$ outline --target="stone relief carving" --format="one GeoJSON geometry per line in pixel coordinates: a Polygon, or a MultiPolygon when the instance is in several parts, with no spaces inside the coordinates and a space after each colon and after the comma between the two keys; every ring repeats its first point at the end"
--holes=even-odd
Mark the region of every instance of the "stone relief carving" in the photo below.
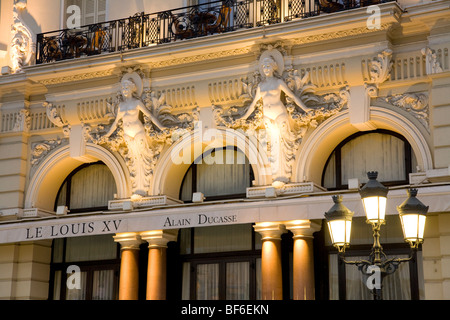
{"type": "Polygon", "coordinates": [[[46,108],[46,113],[48,118],[54,125],[63,129],[64,136],[68,138],[70,131],[70,125],[64,122],[61,116],[60,112],[56,106],[49,102],[45,101],[42,106],[46,108]]]}
{"type": "Polygon", "coordinates": [[[84,125],[85,135],[86,140],[104,146],[112,151],[117,152],[123,157],[129,169],[133,195],[138,196],[147,196],[149,189],[154,168],[164,147],[173,143],[174,131],[180,129],[193,129],[193,121],[198,118],[194,110],[192,115],[186,113],[175,115],[171,113],[172,107],[165,103],[164,95],[158,96],[149,88],[144,88],[144,74],[136,69],[128,69],[122,76],[120,84],[120,91],[109,103],[110,112],[114,121],[110,126],[99,125],[95,127],[84,125]]]}
{"type": "Polygon", "coordinates": [[[321,122],[339,111],[346,105],[348,98],[346,87],[338,94],[332,93],[321,96],[315,95],[316,87],[310,83],[309,74],[299,75],[299,72],[290,66],[285,67],[285,60],[286,52],[278,45],[263,47],[259,60],[259,67],[253,76],[253,80],[243,84],[243,93],[241,97],[244,107],[233,107],[214,106],[216,125],[247,131],[248,135],[256,136],[261,146],[265,146],[268,158],[271,165],[273,183],[280,186],[290,181],[292,173],[292,167],[297,149],[308,128],[314,128],[321,122]]]}
{"type": "Polygon", "coordinates": [[[14,124],[14,126],[12,130],[14,132],[19,132],[23,131],[25,132],[29,131],[31,124],[31,118],[30,113],[28,109],[22,109],[18,114],[14,124]]]}
{"type": "Polygon", "coordinates": [[[23,19],[21,14],[26,8],[27,4],[27,0],[14,0],[13,13],[13,23],[11,26],[11,35],[12,37],[10,47],[10,55],[12,67],[12,72],[15,73],[21,72],[23,66],[29,65],[31,61],[34,54],[34,50],[35,46],[33,39],[33,35],[30,28],[26,24],[23,19]]]}
{"type": "Polygon", "coordinates": [[[38,165],[45,157],[49,153],[56,148],[61,145],[62,141],[61,139],[56,139],[58,140],[52,139],[54,140],[49,140],[41,142],[33,143],[31,147],[32,151],[31,152],[31,166],[34,167],[38,165]]]}
{"type": "Polygon", "coordinates": [[[393,67],[392,56],[393,52],[389,48],[379,53],[376,58],[369,60],[369,69],[370,81],[366,82],[366,92],[368,96],[373,98],[378,96],[378,91],[379,85],[389,79],[393,67]]]}
{"type": "Polygon", "coordinates": [[[421,50],[422,55],[424,55],[426,60],[426,74],[428,75],[443,72],[441,65],[438,60],[435,51],[429,48],[430,47],[426,47],[421,50]]]}
{"type": "Polygon", "coordinates": [[[429,114],[428,95],[421,93],[407,93],[403,94],[391,95],[383,99],[387,102],[394,106],[399,107],[409,112],[419,120],[423,124],[425,128],[429,131],[429,114]]]}

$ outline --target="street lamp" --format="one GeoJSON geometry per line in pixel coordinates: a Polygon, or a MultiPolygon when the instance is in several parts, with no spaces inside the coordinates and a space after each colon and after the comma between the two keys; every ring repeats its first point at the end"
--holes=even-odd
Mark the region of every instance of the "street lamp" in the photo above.
{"type": "Polygon", "coordinates": [[[402,225],[403,232],[405,241],[410,244],[411,252],[409,258],[397,258],[387,259],[380,242],[380,233],[381,225],[385,224],[386,202],[388,189],[377,181],[377,172],[368,172],[369,181],[359,191],[367,219],[366,222],[372,226],[374,242],[368,260],[347,261],[344,256],[345,250],[350,244],[350,239],[351,225],[353,213],[342,204],[342,196],[332,196],[335,203],[329,211],[324,214],[328,225],[332,243],[338,250],[340,259],[347,264],[356,265],[363,274],[368,277],[370,281],[375,280],[375,284],[371,282],[366,283],[371,290],[375,300],[382,300],[381,284],[384,277],[395,272],[401,263],[415,259],[416,254],[419,244],[423,242],[423,235],[428,208],[416,198],[417,193],[417,189],[411,189],[407,191],[408,197],[401,205],[397,207],[402,225]]]}

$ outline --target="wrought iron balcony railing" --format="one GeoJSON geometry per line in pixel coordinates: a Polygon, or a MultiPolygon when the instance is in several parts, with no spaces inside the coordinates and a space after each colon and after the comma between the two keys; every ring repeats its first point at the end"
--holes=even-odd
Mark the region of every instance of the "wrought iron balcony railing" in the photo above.
{"type": "Polygon", "coordinates": [[[223,1],[215,1],[208,4],[191,6],[149,14],[139,13],[131,17],[127,18],[88,25],[75,29],[67,29],[37,34],[36,64],[76,58],[104,53],[115,52],[144,47],[220,33],[230,32],[235,30],[279,23],[337,11],[346,10],[393,0],[225,0],[223,1]]]}

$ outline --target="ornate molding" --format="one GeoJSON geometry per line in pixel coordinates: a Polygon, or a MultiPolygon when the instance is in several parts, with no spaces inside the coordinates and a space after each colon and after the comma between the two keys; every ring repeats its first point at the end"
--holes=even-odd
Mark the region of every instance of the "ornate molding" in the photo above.
{"type": "Polygon", "coordinates": [[[369,96],[374,97],[378,95],[378,87],[384,82],[389,79],[392,70],[393,64],[392,57],[393,53],[391,49],[386,49],[378,54],[376,58],[369,60],[368,65],[369,70],[370,80],[366,82],[366,86],[369,90],[368,89],[369,96]]]}
{"type": "Polygon", "coordinates": [[[26,10],[27,2],[26,0],[14,0],[13,11],[13,23],[11,26],[11,34],[10,55],[12,66],[12,72],[17,73],[22,72],[22,68],[30,64],[35,52],[35,44],[34,37],[30,28],[27,26],[22,17],[22,12],[26,10]]]}
{"type": "Polygon", "coordinates": [[[31,165],[32,167],[36,167],[50,152],[61,145],[62,141],[61,139],[56,140],[54,139],[52,140],[48,140],[41,142],[33,143],[31,147],[32,151],[31,152],[31,165]]]}
{"type": "Polygon", "coordinates": [[[352,37],[365,34],[376,32],[384,31],[388,31],[395,25],[394,21],[389,23],[381,24],[380,28],[374,29],[370,29],[366,27],[361,27],[329,33],[324,33],[303,37],[292,40],[289,42],[293,45],[300,45],[312,43],[322,41],[326,41],[348,37],[352,37]]]}
{"type": "Polygon", "coordinates": [[[73,75],[61,77],[57,77],[49,79],[47,79],[39,81],[41,84],[46,85],[53,85],[71,82],[80,81],[105,77],[113,75],[115,73],[115,69],[108,69],[110,70],[105,70],[88,73],[75,74],[73,75]]]}
{"type": "Polygon", "coordinates": [[[29,132],[31,125],[31,119],[30,112],[27,108],[20,110],[15,121],[14,126],[12,130],[14,132],[29,132]]]}
{"type": "Polygon", "coordinates": [[[62,128],[65,137],[68,137],[70,132],[70,125],[63,121],[62,116],[61,118],[60,110],[52,103],[46,101],[43,103],[43,107],[46,108],[46,112],[47,116],[52,123],[56,126],[62,128]]]}
{"type": "Polygon", "coordinates": [[[245,48],[241,48],[229,50],[219,51],[205,54],[183,57],[155,62],[152,62],[148,65],[152,68],[161,68],[165,67],[178,65],[183,64],[193,63],[205,61],[227,57],[242,55],[250,53],[254,53],[251,47],[247,47],[245,48]]]}
{"type": "Polygon", "coordinates": [[[428,131],[430,130],[429,123],[429,106],[428,95],[423,93],[407,93],[403,94],[390,95],[383,99],[390,104],[403,109],[409,112],[421,122],[428,131]]]}
{"type": "Polygon", "coordinates": [[[428,47],[426,47],[421,50],[422,55],[425,56],[426,70],[426,74],[428,75],[443,72],[441,65],[438,60],[437,56],[434,50],[428,47]]]}

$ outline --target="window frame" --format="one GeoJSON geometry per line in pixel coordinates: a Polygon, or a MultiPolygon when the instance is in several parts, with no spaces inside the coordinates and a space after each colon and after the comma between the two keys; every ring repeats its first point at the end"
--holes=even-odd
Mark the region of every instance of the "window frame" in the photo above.
{"type": "MultiPolygon", "coordinates": [[[[256,248],[256,231],[255,233],[252,223],[251,233],[252,231],[251,250],[217,252],[199,253],[195,253],[195,232],[196,228],[190,228],[190,253],[186,254],[179,254],[180,267],[181,269],[184,263],[189,263],[190,270],[189,275],[189,300],[197,300],[196,294],[197,268],[198,264],[219,264],[219,300],[226,300],[226,264],[232,262],[249,262],[249,277],[250,281],[249,286],[249,301],[257,299],[257,276],[256,269],[257,259],[260,259],[262,250],[256,248]]],[[[182,291],[181,280],[180,285],[180,292],[182,291]]]]}
{"type": "Polygon", "coordinates": [[[334,154],[335,158],[335,179],[336,183],[335,187],[326,188],[330,191],[348,189],[348,184],[342,184],[342,164],[341,151],[342,147],[352,140],[367,134],[371,134],[375,133],[391,135],[403,141],[404,142],[405,162],[405,180],[391,181],[382,181],[383,185],[387,186],[391,186],[409,184],[409,174],[412,173],[412,148],[410,144],[406,138],[399,134],[390,130],[380,129],[370,131],[361,131],[353,134],[348,137],[339,143],[335,148],[330,154],[327,159],[322,172],[321,185],[324,186],[325,178],[326,171],[331,160],[334,154]]]}
{"type": "Polygon", "coordinates": [[[59,300],[66,300],[67,276],[67,270],[69,266],[74,265],[78,266],[81,272],[87,272],[86,281],[86,296],[85,300],[92,300],[93,286],[93,277],[94,271],[109,270],[114,270],[113,300],[117,300],[119,293],[119,283],[120,261],[121,261],[120,254],[120,244],[116,244],[116,259],[81,261],[74,261],[66,262],[66,256],[67,238],[63,238],[62,262],[53,262],[53,253],[55,249],[55,240],[52,241],[52,254],[50,266],[49,293],[48,300],[54,300],[55,288],[55,275],[57,271],[61,271],[61,286],[59,294],[59,300]]]}
{"type": "Polygon", "coordinates": [[[108,210],[108,205],[104,206],[96,207],[92,207],[72,209],[70,207],[71,189],[72,177],[80,171],[90,166],[97,165],[107,165],[101,161],[96,161],[98,162],[86,163],[81,165],[72,171],[65,179],[58,190],[55,200],[54,207],[54,211],[56,212],[58,204],[58,200],[60,193],[63,189],[65,184],[67,183],[66,192],[65,203],[64,205],[69,209],[69,214],[74,213],[82,213],[100,211],[108,210]]]}
{"type": "MultiPolygon", "coordinates": [[[[99,12],[98,10],[98,0],[94,0],[95,2],[95,7],[93,17],[94,15],[94,22],[91,24],[95,24],[107,22],[109,18],[109,0],[105,0],[105,8],[104,13],[105,17],[104,21],[98,21],[99,12]]],[[[66,11],[68,6],[67,4],[67,0],[61,0],[61,18],[60,23],[61,29],[67,29],[66,21],[64,19],[68,19],[68,15],[66,11]]],[[[85,22],[85,14],[86,0],[82,0],[81,15],[80,27],[87,25],[85,22]]],[[[103,13],[103,11],[99,11],[102,13],[103,13]]]]}

